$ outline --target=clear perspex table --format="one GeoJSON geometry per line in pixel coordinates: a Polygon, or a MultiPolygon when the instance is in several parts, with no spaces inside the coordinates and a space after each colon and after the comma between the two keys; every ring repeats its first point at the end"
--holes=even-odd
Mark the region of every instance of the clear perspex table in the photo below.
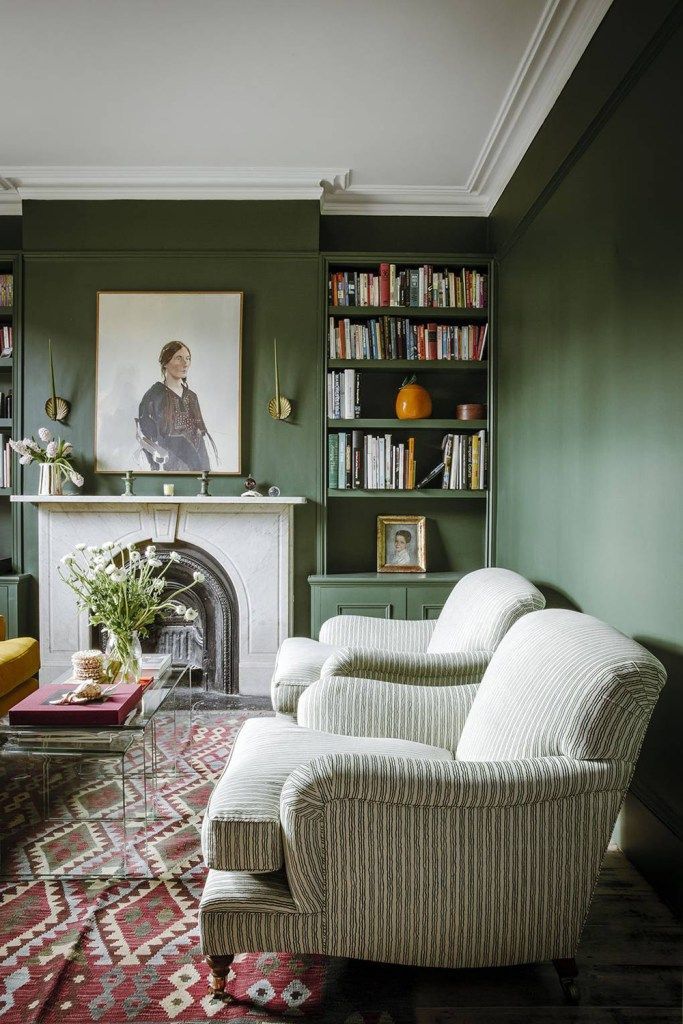
{"type": "MultiPolygon", "coordinates": [[[[172,666],[146,687],[141,700],[122,725],[101,727],[12,726],[7,715],[0,718],[0,879],[43,878],[153,877],[164,874],[164,864],[153,838],[163,834],[163,819],[173,817],[174,808],[163,796],[163,783],[188,767],[187,754],[191,736],[192,670],[191,666],[172,666]],[[180,711],[177,696],[180,688],[190,696],[180,711]]],[[[71,680],[71,671],[53,681],[61,683],[71,680]]]]}

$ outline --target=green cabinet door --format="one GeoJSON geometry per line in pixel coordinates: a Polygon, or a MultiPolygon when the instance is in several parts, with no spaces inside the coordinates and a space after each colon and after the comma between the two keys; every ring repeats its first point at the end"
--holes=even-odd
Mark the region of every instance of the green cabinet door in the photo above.
{"type": "Polygon", "coordinates": [[[361,615],[371,617],[394,619],[406,619],[406,595],[405,588],[400,586],[362,586],[332,585],[312,586],[312,634],[317,638],[322,623],[335,615],[361,615]]]}
{"type": "Polygon", "coordinates": [[[438,618],[442,608],[450,594],[452,589],[452,585],[432,585],[428,586],[417,585],[407,587],[407,619],[416,620],[430,620],[438,618]]]}

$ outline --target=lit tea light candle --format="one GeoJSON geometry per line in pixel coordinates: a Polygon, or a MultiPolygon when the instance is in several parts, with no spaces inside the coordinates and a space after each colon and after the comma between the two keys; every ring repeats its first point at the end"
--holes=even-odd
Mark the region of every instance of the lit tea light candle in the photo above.
{"type": "Polygon", "coordinates": [[[163,486],[163,492],[165,496],[174,496],[175,492],[175,485],[172,483],[165,483],[163,486]]]}

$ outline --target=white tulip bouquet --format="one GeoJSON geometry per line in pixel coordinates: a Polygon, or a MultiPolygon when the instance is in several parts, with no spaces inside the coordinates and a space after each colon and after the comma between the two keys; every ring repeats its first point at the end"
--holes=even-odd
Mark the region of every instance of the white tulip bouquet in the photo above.
{"type": "MultiPolygon", "coordinates": [[[[76,545],[74,551],[62,557],[59,575],[77,596],[79,610],[88,610],[91,625],[102,625],[109,633],[108,651],[117,671],[121,670],[124,679],[136,677],[139,670],[139,636],[146,636],[157,619],[165,615],[182,616],[188,623],[197,619],[198,611],[177,600],[181,595],[205,580],[203,573],[194,572],[192,583],[169,592],[165,579],[172,564],[182,560],[177,552],[171,551],[165,567],[154,545],[148,545],[141,553],[134,544],[125,548],[112,542],[107,542],[99,546],[76,545]]],[[[116,675],[111,667],[110,676],[116,675]]]]}
{"type": "Polygon", "coordinates": [[[59,478],[68,479],[77,487],[82,487],[84,482],[82,475],[75,470],[70,460],[73,450],[71,443],[60,438],[55,438],[47,427],[41,427],[38,431],[38,436],[46,447],[42,447],[33,437],[27,437],[20,441],[10,439],[9,443],[12,448],[19,456],[20,465],[28,465],[34,462],[41,464],[47,464],[53,467],[55,473],[59,478]]]}

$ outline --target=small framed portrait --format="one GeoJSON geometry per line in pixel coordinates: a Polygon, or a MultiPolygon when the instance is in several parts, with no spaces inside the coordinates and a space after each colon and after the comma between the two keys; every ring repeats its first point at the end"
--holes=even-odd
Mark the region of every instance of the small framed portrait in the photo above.
{"type": "Polygon", "coordinates": [[[139,473],[197,474],[201,472],[230,475],[240,473],[242,292],[127,292],[99,291],[97,297],[97,365],[95,458],[97,473],[122,473],[129,469],[139,473]]]}
{"type": "Polygon", "coordinates": [[[377,572],[382,573],[421,573],[426,572],[426,521],[424,516],[377,516],[377,572]]]}

